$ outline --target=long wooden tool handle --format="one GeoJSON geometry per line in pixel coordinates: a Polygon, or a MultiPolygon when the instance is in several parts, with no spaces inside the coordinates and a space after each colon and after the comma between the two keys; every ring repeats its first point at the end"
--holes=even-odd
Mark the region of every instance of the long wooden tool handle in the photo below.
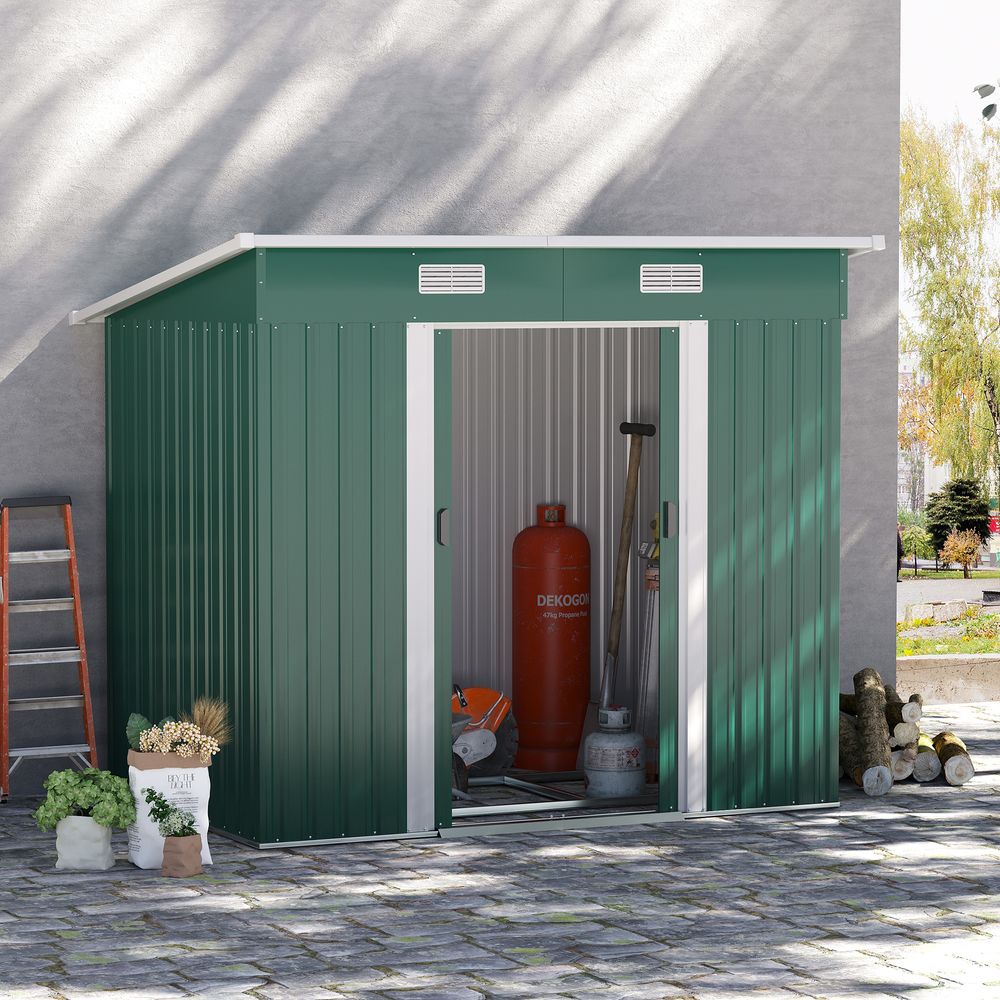
{"type": "Polygon", "coordinates": [[[617,658],[620,642],[621,624],[624,606],[638,483],[638,477],[642,447],[642,437],[634,434],[630,439],[629,459],[623,506],[622,522],[615,571],[612,610],[609,631],[607,652],[611,656],[617,658]]]}
{"type": "Polygon", "coordinates": [[[656,429],[651,425],[623,423],[620,428],[621,432],[630,436],[629,458],[623,506],[622,523],[615,572],[612,611],[609,629],[608,644],[601,684],[600,707],[605,708],[610,706],[614,691],[622,620],[626,590],[632,531],[634,519],[643,436],[652,436],[656,429]]]}

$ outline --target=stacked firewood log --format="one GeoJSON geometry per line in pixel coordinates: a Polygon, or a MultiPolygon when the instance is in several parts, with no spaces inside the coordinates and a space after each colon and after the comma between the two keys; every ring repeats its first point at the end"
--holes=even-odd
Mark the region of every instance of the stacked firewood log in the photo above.
{"type": "Polygon", "coordinates": [[[905,703],[891,685],[885,684],[876,670],[868,667],[854,675],[854,694],[841,693],[839,751],[841,772],[874,797],[888,793],[893,783],[911,778],[919,782],[933,781],[941,774],[950,785],[962,785],[974,776],[974,767],[964,742],[952,732],[944,731],[933,737],[921,731],[920,724],[923,714],[923,699],[915,693],[905,703]]]}

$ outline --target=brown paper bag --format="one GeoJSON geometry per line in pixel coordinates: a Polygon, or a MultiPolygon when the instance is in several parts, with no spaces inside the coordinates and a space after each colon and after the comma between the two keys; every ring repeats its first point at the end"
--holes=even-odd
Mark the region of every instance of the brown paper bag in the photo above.
{"type": "Polygon", "coordinates": [[[168,837],[164,838],[163,858],[161,875],[165,877],[188,877],[202,873],[201,851],[202,847],[201,836],[197,834],[193,836],[177,837],[168,837]]]}

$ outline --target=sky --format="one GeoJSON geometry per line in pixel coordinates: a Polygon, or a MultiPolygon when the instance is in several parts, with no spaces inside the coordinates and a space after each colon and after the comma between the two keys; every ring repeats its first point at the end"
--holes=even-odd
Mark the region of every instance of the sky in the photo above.
{"type": "MultiPolygon", "coordinates": [[[[1000,73],[1000,3],[995,0],[946,0],[902,0],[901,39],[901,111],[910,106],[924,108],[930,121],[938,124],[953,121],[957,115],[970,124],[978,122],[984,103],[973,92],[974,87],[983,83],[997,84],[1000,73]]],[[[1000,102],[1000,87],[990,100],[1000,102]]]]}

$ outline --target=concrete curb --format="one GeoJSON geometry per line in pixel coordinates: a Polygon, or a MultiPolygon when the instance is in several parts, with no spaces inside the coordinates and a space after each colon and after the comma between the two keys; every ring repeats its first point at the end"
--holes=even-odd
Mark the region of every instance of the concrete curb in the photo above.
{"type": "Polygon", "coordinates": [[[1000,653],[980,654],[952,654],[903,656],[896,659],[896,686],[904,698],[911,692],[919,692],[927,704],[963,703],[1000,700],[1000,653]]]}

